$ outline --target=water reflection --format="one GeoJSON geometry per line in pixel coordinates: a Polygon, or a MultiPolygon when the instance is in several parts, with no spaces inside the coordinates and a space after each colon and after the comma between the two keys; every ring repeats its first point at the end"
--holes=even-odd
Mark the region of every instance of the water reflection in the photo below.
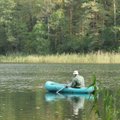
{"type": "Polygon", "coordinates": [[[34,92],[30,91],[28,92],[11,92],[13,93],[8,92],[4,92],[0,93],[0,120],[24,120],[28,119],[28,120],[32,119],[32,118],[35,114],[36,99],[35,94],[34,92]]]}
{"type": "Polygon", "coordinates": [[[49,92],[45,94],[45,100],[48,102],[56,101],[61,99],[70,100],[74,98],[80,98],[88,100],[94,100],[94,95],[92,94],[77,94],[73,93],[75,94],[72,94],[68,93],[70,94],[66,93],[61,94],[59,93],[60,94],[52,93],[49,92]]]}
{"type": "Polygon", "coordinates": [[[69,102],[73,112],[72,115],[74,116],[78,116],[79,115],[79,111],[84,109],[85,100],[92,101],[94,100],[94,95],[92,94],[65,94],[67,93],[62,94],[48,93],[46,93],[45,96],[45,100],[48,102],[50,102],[62,100],[69,102]]]}
{"type": "Polygon", "coordinates": [[[78,115],[79,111],[80,110],[84,108],[84,104],[85,100],[84,97],[75,97],[69,100],[73,108],[73,113],[74,115],[78,115]]]}
{"type": "MultiPolygon", "coordinates": [[[[0,120],[49,120],[95,120],[98,118],[104,118],[102,119],[107,120],[106,118],[110,117],[109,116],[113,118],[113,114],[109,114],[112,113],[114,113],[114,117],[116,115],[116,119],[119,114],[116,114],[115,111],[114,111],[116,107],[116,112],[118,112],[119,104],[119,99],[115,99],[118,101],[114,101],[117,106],[113,108],[113,102],[112,104],[113,98],[109,97],[109,96],[108,92],[107,94],[102,91],[97,101],[95,100],[95,96],[91,94],[59,94],[47,93],[42,89],[36,89],[36,90],[20,92],[11,92],[7,91],[3,92],[0,92],[0,120]],[[99,117],[96,113],[97,109],[98,110],[100,114],[99,117]],[[109,110],[106,111],[106,107],[108,109],[109,107],[109,110]],[[94,104],[94,109],[93,107],[94,104]]],[[[111,91],[110,94],[111,95],[112,95],[111,91]]],[[[119,94],[120,92],[116,92],[119,94]]],[[[119,97],[120,96],[116,97],[119,98],[119,97]]]]}

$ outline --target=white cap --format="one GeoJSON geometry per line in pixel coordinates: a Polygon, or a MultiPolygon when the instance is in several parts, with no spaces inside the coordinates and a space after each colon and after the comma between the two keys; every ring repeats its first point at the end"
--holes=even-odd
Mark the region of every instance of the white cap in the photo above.
{"type": "Polygon", "coordinates": [[[73,75],[78,75],[79,74],[77,70],[76,69],[73,73],[73,75]]]}

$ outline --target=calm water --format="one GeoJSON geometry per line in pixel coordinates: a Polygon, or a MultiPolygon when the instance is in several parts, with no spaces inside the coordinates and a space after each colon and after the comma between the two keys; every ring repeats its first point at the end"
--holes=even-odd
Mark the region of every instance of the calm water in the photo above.
{"type": "Polygon", "coordinates": [[[118,111],[117,115],[118,120],[120,119],[119,109],[120,107],[119,103],[120,95],[120,88],[119,90],[120,82],[120,64],[113,64],[109,65],[105,64],[100,65],[92,64],[0,64],[0,120],[57,120],[98,120],[96,119],[103,120],[107,120],[104,110],[109,108],[108,114],[114,114],[110,112],[118,111]],[[61,94],[52,94],[48,93],[44,88],[44,83],[48,80],[59,81],[57,82],[66,83],[70,81],[72,77],[72,71],[77,69],[84,76],[87,87],[92,81],[92,77],[94,73],[96,75],[97,79],[100,83],[99,87],[101,88],[101,92],[97,96],[97,103],[96,100],[96,96],[91,95],[61,94]],[[106,97],[109,93],[113,98],[106,97]],[[110,100],[114,104],[109,103],[110,100]]]}

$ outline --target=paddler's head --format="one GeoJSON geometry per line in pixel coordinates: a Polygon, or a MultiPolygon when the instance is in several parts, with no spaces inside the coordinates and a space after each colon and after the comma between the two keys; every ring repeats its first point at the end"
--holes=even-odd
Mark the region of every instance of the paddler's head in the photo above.
{"type": "Polygon", "coordinates": [[[74,70],[73,75],[75,76],[79,74],[78,71],[79,70],[74,70]]]}

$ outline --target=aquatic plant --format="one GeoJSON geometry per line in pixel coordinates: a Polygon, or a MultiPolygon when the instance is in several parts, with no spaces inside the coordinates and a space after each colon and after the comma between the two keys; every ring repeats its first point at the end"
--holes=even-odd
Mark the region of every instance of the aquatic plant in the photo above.
{"type": "MultiPolygon", "coordinates": [[[[116,98],[117,94],[116,95],[114,90],[114,97],[112,92],[113,91],[111,91],[106,88],[102,87],[102,85],[100,84],[101,86],[98,86],[98,83],[100,83],[96,78],[96,77],[94,74],[92,80],[93,81],[91,85],[89,86],[94,86],[95,90],[94,95],[94,101],[92,107],[91,112],[94,111],[97,116],[97,118],[99,118],[101,120],[119,120],[118,118],[118,114],[120,114],[120,110],[119,112],[116,105],[116,98]]],[[[120,94],[117,91],[116,92],[116,93],[120,94]]]]}
{"type": "Polygon", "coordinates": [[[116,98],[114,98],[114,96],[107,91],[104,92],[103,101],[103,113],[102,117],[103,115],[103,120],[118,120],[118,117],[117,119],[118,116],[117,117],[118,114],[119,113],[117,109],[115,103],[116,105],[116,98]]]}

